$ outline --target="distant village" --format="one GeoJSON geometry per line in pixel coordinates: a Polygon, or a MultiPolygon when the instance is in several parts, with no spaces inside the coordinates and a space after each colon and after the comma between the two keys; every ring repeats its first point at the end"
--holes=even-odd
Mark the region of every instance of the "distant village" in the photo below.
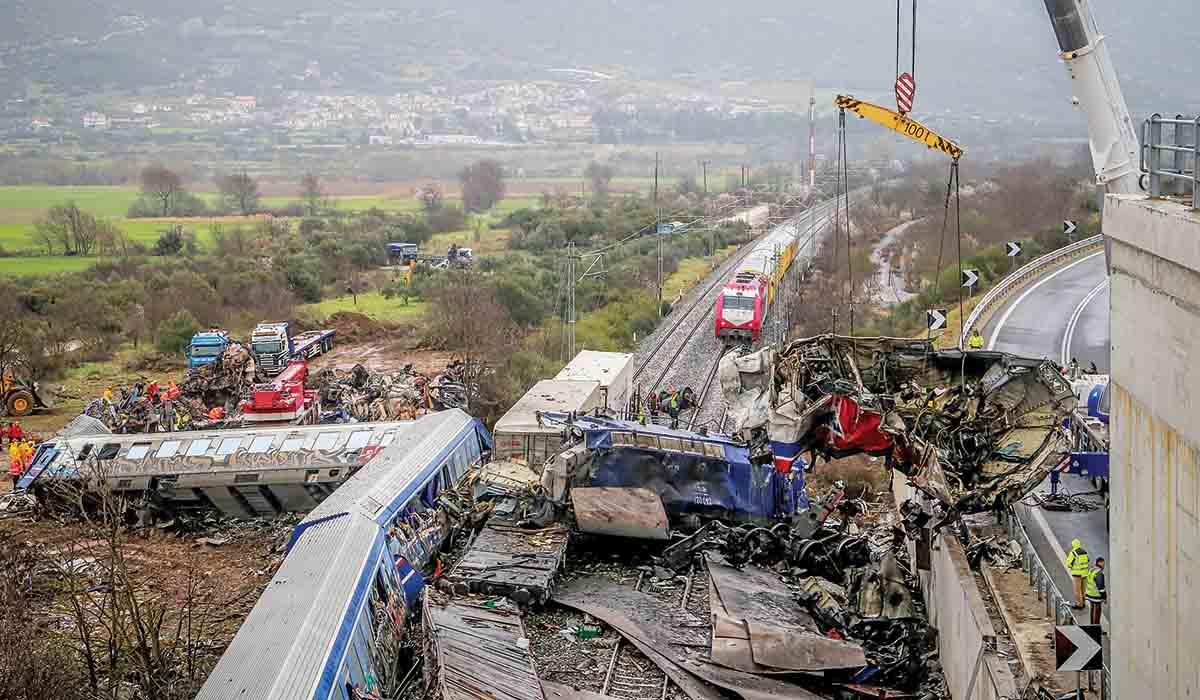
{"type": "MultiPolygon", "coordinates": [[[[640,92],[623,82],[618,88],[610,76],[590,71],[566,69],[548,72],[554,77],[544,80],[421,85],[393,95],[369,95],[307,90],[273,90],[269,96],[215,93],[200,80],[189,94],[90,106],[74,114],[37,114],[20,99],[5,103],[0,131],[9,135],[96,132],[144,129],[166,133],[233,132],[240,130],[268,130],[284,138],[276,141],[286,148],[289,135],[309,135],[308,141],[346,142],[348,135],[355,141],[375,145],[465,144],[496,145],[545,142],[596,142],[605,128],[620,130],[597,119],[598,113],[614,116],[613,122],[635,120],[642,111],[703,113],[709,117],[728,118],[757,113],[795,111],[795,106],[776,105],[755,97],[723,98],[699,95],[640,92]]],[[[319,65],[311,63],[305,76],[310,84],[322,84],[319,65]]]]}

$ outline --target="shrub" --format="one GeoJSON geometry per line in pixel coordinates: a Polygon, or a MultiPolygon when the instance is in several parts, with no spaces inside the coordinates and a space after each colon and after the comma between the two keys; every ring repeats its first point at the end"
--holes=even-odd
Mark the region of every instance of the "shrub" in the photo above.
{"type": "Polygon", "coordinates": [[[160,324],[156,336],[156,346],[159,351],[166,353],[180,353],[189,345],[192,338],[201,328],[195,317],[188,310],[180,310],[160,324]]]}

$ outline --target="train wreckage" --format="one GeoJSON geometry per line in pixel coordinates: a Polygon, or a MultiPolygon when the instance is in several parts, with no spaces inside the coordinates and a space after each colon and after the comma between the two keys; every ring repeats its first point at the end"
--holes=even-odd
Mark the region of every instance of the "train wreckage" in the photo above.
{"type": "Polygon", "coordinates": [[[1048,470],[1068,451],[1068,437],[1062,423],[1073,407],[1074,395],[1055,363],[996,352],[936,351],[930,341],[884,338],[860,338],[826,335],[768,347],[743,357],[732,352],[723,358],[718,372],[734,431],[747,439],[755,453],[770,453],[781,468],[802,453],[833,459],[861,453],[885,456],[885,465],[899,471],[948,513],[967,513],[996,508],[1020,499],[1043,480],[1048,470]]]}
{"type": "MultiPolygon", "coordinates": [[[[200,697],[339,698],[439,697],[446,700],[624,697],[768,700],[778,698],[945,697],[936,637],[917,594],[922,558],[912,543],[957,535],[939,527],[960,515],[1006,504],[1034,489],[1066,448],[1063,421],[1075,399],[1054,364],[995,353],[936,351],[925,341],[822,336],[723,358],[718,372],[735,436],[709,435],[600,415],[539,413],[538,420],[561,431],[561,445],[549,461],[529,465],[489,461],[490,437],[475,421],[453,410],[398,424],[286,427],[244,436],[270,455],[312,430],[298,445],[301,455],[321,455],[322,431],[347,431],[329,446],[346,452],[362,430],[365,448],[339,457],[350,476],[295,530],[283,565],[206,684],[200,697]],[[866,502],[839,483],[816,497],[805,482],[819,460],[860,453],[880,455],[882,465],[904,474],[922,496],[900,509],[866,502]],[[291,589],[313,591],[310,597],[289,596],[291,589]]],[[[270,509],[278,506],[245,475],[225,490],[236,506],[258,494],[270,509]]],[[[106,435],[85,439],[114,445],[118,463],[136,446],[106,435]]],[[[218,461],[233,473],[252,474],[258,466],[249,458],[218,461]]],[[[219,501],[199,486],[186,490],[200,500],[219,501]]],[[[138,446],[147,456],[167,448],[157,444],[138,446]]],[[[47,474],[68,476],[56,462],[47,474]]]]}

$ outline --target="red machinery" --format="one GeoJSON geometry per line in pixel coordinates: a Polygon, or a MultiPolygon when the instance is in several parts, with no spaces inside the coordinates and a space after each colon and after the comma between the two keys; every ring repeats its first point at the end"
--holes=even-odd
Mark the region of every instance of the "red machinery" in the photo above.
{"type": "Polygon", "coordinates": [[[759,339],[764,315],[768,307],[769,279],[765,274],[747,271],[737,273],[731,281],[727,283],[717,300],[715,316],[715,333],[717,338],[727,343],[752,343],[759,339]]]}
{"type": "Polygon", "coordinates": [[[305,390],[305,384],[307,377],[307,362],[297,360],[290,363],[287,368],[270,383],[255,385],[252,389],[251,400],[242,402],[241,407],[244,420],[252,423],[285,422],[296,424],[316,424],[319,417],[319,402],[317,390],[305,390]]]}

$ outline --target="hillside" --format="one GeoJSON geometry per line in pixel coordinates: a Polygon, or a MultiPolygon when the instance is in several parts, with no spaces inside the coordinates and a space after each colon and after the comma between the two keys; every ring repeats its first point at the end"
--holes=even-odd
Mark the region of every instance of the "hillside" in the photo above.
{"type": "MultiPolygon", "coordinates": [[[[299,77],[313,60],[319,63],[326,87],[392,91],[414,80],[538,78],[551,68],[586,68],[634,79],[699,78],[733,80],[814,77],[820,87],[888,90],[894,65],[894,7],[888,3],[802,3],[780,0],[729,3],[716,0],[576,0],[570,3],[540,3],[527,0],[263,0],[156,3],[145,0],[15,0],[0,8],[0,53],[10,90],[24,89],[24,80],[52,84],[67,91],[130,90],[204,78],[220,89],[261,94],[273,86],[304,87],[299,77]]],[[[977,108],[1047,113],[1066,99],[1067,81],[1055,60],[1056,45],[1042,3],[969,3],[929,0],[919,7],[918,91],[939,110],[970,103],[977,108]]],[[[1124,6],[1110,0],[1098,4],[1099,22],[1111,36],[1113,54],[1135,113],[1186,108],[1172,91],[1196,84],[1197,68],[1185,49],[1200,41],[1200,23],[1164,21],[1196,14],[1193,0],[1157,0],[1154,11],[1120,12],[1124,6]]]]}

